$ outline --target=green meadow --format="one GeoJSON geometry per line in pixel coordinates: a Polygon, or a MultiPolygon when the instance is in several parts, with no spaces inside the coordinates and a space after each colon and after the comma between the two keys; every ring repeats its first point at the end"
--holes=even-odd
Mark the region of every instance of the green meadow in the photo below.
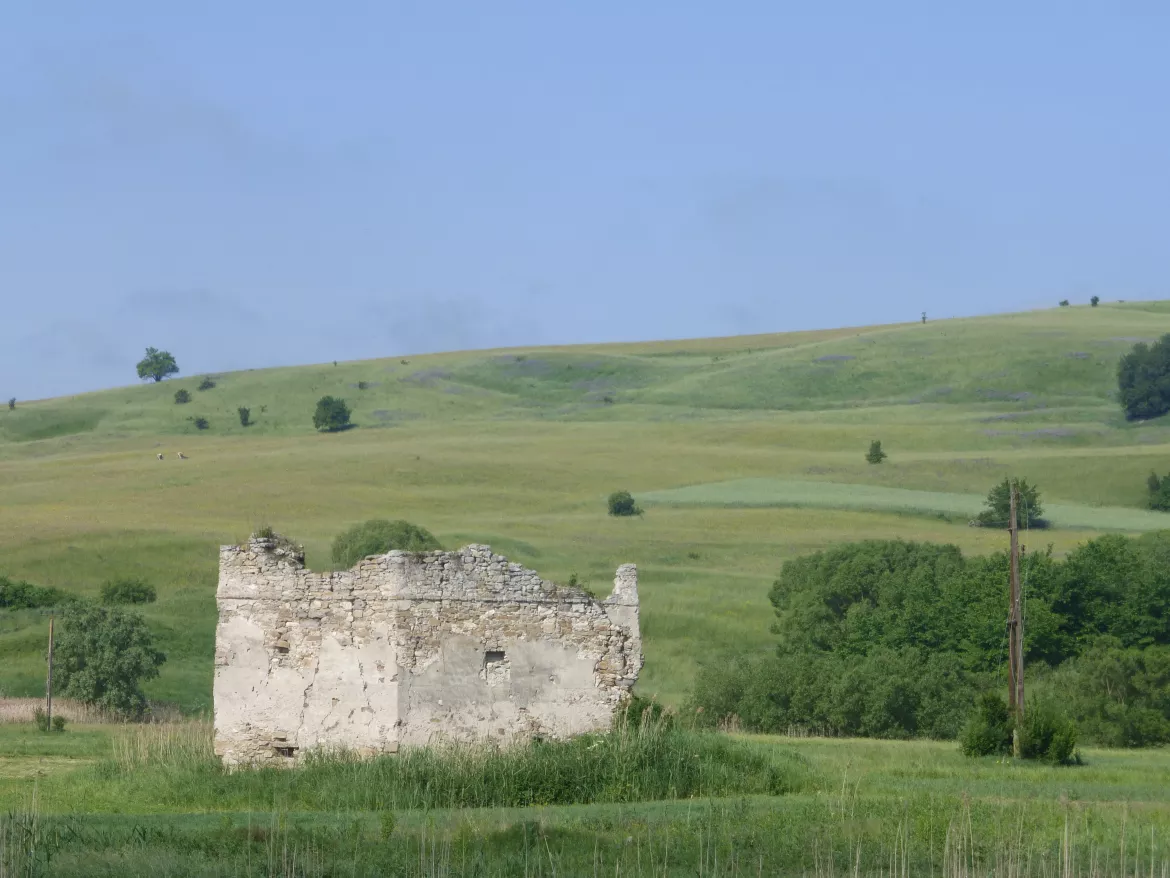
{"type": "MultiPolygon", "coordinates": [[[[148,694],[196,713],[210,709],[217,545],[239,541],[262,522],[305,544],[309,566],[328,569],[330,540],[348,525],[373,517],[404,518],[428,528],[448,547],[479,541],[559,582],[572,576],[603,596],[619,563],[639,565],[646,666],[638,689],[674,705],[685,698],[697,664],[725,650],[770,646],[768,589],[785,559],[843,541],[877,538],[947,541],[976,554],[1004,549],[1005,534],[968,526],[990,486],[1010,473],[1039,484],[1052,528],[1026,535],[1031,546],[1062,552],[1101,532],[1159,529],[1164,516],[1144,510],[1146,474],[1170,471],[1170,427],[1162,422],[1126,423],[1116,402],[1116,360],[1136,342],[1170,332],[1170,302],[1068,308],[968,319],[731,338],[466,352],[215,374],[215,388],[197,391],[200,375],[18,405],[0,412],[0,574],[93,596],[109,577],[141,576],[156,586],[160,598],[144,610],[169,658],[148,694]],[[354,410],[352,430],[318,435],[310,423],[316,399],[326,394],[344,397],[354,410]],[[630,520],[606,516],[605,498],[619,488],[632,491],[646,513],[630,520]],[[870,440],[880,439],[890,458],[876,467],[863,460],[870,440]],[[240,426],[238,406],[250,407],[253,426],[240,426]],[[191,402],[175,404],[176,390],[189,390],[191,402]]],[[[0,617],[0,691],[32,696],[43,690],[44,615],[25,610],[0,617]]]]}

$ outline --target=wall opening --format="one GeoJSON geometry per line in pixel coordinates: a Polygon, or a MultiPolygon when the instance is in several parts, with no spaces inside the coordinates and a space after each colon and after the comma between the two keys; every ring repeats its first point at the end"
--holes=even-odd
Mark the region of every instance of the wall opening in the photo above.
{"type": "Polygon", "coordinates": [[[505,661],[505,652],[502,650],[489,650],[485,652],[485,665],[496,663],[500,663],[505,661]]]}
{"type": "Polygon", "coordinates": [[[487,650],[484,654],[484,662],[480,677],[490,686],[496,686],[507,685],[510,681],[510,664],[503,650],[487,650]]]}
{"type": "Polygon", "coordinates": [[[290,746],[278,746],[274,748],[276,755],[287,758],[294,758],[298,748],[290,746]]]}

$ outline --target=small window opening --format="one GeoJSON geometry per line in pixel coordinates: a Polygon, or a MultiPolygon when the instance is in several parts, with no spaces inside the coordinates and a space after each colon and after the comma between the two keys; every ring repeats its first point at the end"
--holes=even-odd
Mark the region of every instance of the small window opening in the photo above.
{"type": "Polygon", "coordinates": [[[290,649],[289,643],[285,640],[280,640],[275,643],[275,649],[278,654],[288,654],[290,649]]]}
{"type": "Polygon", "coordinates": [[[490,664],[503,662],[505,659],[505,652],[502,650],[489,650],[485,652],[485,665],[490,664]]]}
{"type": "Polygon", "coordinates": [[[297,747],[287,746],[278,746],[274,748],[277,755],[283,757],[290,758],[294,758],[297,750],[297,747]]]}

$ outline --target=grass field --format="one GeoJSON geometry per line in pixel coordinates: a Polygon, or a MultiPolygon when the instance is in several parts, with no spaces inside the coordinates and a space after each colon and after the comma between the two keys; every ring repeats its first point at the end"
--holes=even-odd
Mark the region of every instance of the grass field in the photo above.
{"type": "MultiPolygon", "coordinates": [[[[0,726],[0,868],[7,875],[207,875],[479,875],[779,875],[1108,876],[1164,876],[1170,868],[1170,751],[1085,751],[1083,766],[1059,768],[963,758],[953,743],[741,737],[735,742],[713,733],[681,736],[653,766],[665,766],[700,749],[703,767],[724,764],[713,748],[732,749],[753,766],[747,773],[717,775],[711,794],[660,794],[656,801],[628,801],[620,770],[606,770],[611,781],[575,792],[579,805],[541,802],[553,765],[548,754],[516,757],[499,781],[484,786],[483,758],[454,754],[421,754],[429,787],[418,786],[399,757],[376,763],[326,762],[305,769],[226,773],[215,764],[205,723],[166,727],[76,726],[59,735],[37,734],[28,726],[0,726]],[[532,806],[420,807],[429,790],[455,796],[535,797],[532,806]],[[782,785],[774,795],[752,792],[767,771],[782,785]],[[518,771],[525,760],[536,762],[537,771],[518,771]]],[[[653,784],[649,768],[634,776],[653,784]]],[[[701,781],[705,770],[682,772],[701,781]]]]}
{"type": "MultiPolygon", "coordinates": [[[[586,586],[606,593],[615,567],[631,560],[639,565],[646,664],[639,690],[675,704],[685,697],[697,663],[725,649],[766,648],[772,641],[767,590],[785,559],[849,539],[896,538],[951,541],[974,553],[1004,548],[1004,534],[966,526],[991,484],[1011,473],[1038,483],[1054,528],[1028,537],[1061,553],[1099,532],[1159,528],[1162,516],[1142,510],[1147,472],[1170,472],[1170,424],[1126,424],[1114,399],[1116,360],[1133,342],[1170,332],[1170,303],[1132,303],[926,323],[706,340],[457,353],[220,374],[205,392],[189,377],[0,409],[0,574],[95,595],[107,577],[138,574],[157,585],[160,600],[145,610],[170,658],[149,694],[199,712],[210,707],[217,544],[238,541],[261,521],[305,543],[310,566],[329,567],[328,542],[346,526],[370,517],[404,517],[434,531],[447,547],[480,541],[558,581],[575,573],[586,586]],[[316,398],[329,392],[351,402],[356,428],[334,435],[316,435],[310,420],[316,398]],[[618,488],[631,490],[648,510],[642,518],[619,520],[605,516],[605,496],[618,488]],[[891,456],[882,466],[866,465],[863,453],[877,437],[891,456]],[[249,406],[256,424],[244,429],[235,415],[237,406],[249,406]],[[191,391],[190,404],[172,402],[178,388],[191,391]],[[195,416],[208,418],[209,430],[194,429],[195,416]]],[[[15,696],[43,690],[44,615],[29,611],[0,614],[0,690],[15,696]]]]}

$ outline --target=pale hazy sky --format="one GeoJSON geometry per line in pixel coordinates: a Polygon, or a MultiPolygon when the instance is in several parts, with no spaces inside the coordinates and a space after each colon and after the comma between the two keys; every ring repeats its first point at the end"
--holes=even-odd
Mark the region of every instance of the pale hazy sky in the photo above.
{"type": "Polygon", "coordinates": [[[26,399],[134,382],[134,364],[148,344],[172,350],[187,373],[486,346],[641,339],[797,329],[1014,310],[1072,300],[1170,297],[1170,5],[1161,0],[948,3],[643,0],[636,2],[308,2],[304,0],[184,3],[44,0],[0,9],[0,396],[26,399]]]}

